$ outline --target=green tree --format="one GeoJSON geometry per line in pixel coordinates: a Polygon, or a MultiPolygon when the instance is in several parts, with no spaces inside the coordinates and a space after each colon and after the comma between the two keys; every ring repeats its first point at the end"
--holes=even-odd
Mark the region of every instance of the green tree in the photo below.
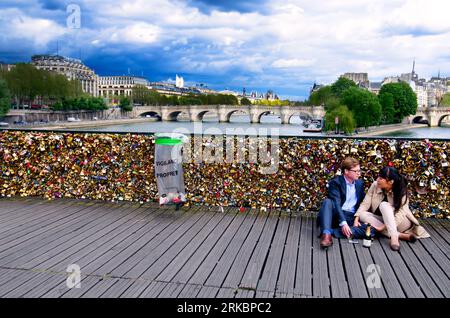
{"type": "Polygon", "coordinates": [[[448,94],[443,95],[442,99],[439,105],[440,106],[450,106],[450,93],[446,93],[448,94]]]}
{"type": "Polygon", "coordinates": [[[251,101],[250,101],[248,98],[244,97],[240,100],[240,104],[243,105],[252,105],[251,101]]]}
{"type": "Polygon", "coordinates": [[[357,86],[355,82],[346,78],[342,77],[340,77],[336,82],[331,85],[331,92],[332,92],[334,96],[341,97],[343,93],[347,90],[351,88],[357,88],[357,86]]]}
{"type": "Polygon", "coordinates": [[[342,92],[341,102],[348,107],[348,108],[353,114],[355,120],[358,127],[368,127],[372,125],[378,125],[380,121],[381,117],[381,106],[376,95],[366,90],[355,87],[351,87],[342,92]]]}
{"type": "Polygon", "coordinates": [[[0,76],[0,118],[4,117],[8,112],[10,108],[11,100],[10,94],[7,85],[6,81],[2,78],[0,76]]]}
{"type": "Polygon", "coordinates": [[[381,89],[379,94],[380,96],[384,94],[389,93],[393,96],[394,112],[394,121],[398,123],[402,121],[404,117],[415,114],[417,110],[417,97],[412,89],[408,84],[404,82],[398,83],[391,83],[383,85],[381,89]]]}
{"type": "Polygon", "coordinates": [[[127,98],[129,97],[122,97],[120,100],[120,107],[122,111],[124,111],[129,112],[127,111],[132,111],[133,107],[131,104],[129,99],[127,98]]]}
{"type": "Polygon", "coordinates": [[[394,123],[394,115],[395,111],[394,106],[394,99],[392,94],[388,92],[384,92],[383,94],[378,95],[378,98],[382,108],[382,113],[381,120],[383,124],[390,124],[394,123]]]}
{"type": "Polygon", "coordinates": [[[324,131],[334,131],[336,127],[335,126],[335,118],[338,117],[339,119],[339,131],[343,131],[347,134],[353,133],[355,129],[355,121],[353,117],[353,113],[344,105],[341,105],[326,113],[325,120],[325,124],[324,131]]]}
{"type": "Polygon", "coordinates": [[[334,97],[334,95],[332,91],[331,86],[324,86],[319,89],[319,90],[312,92],[307,102],[308,105],[321,105],[326,104],[326,103],[330,98],[334,97]]]}
{"type": "Polygon", "coordinates": [[[342,105],[341,102],[341,100],[339,98],[332,96],[333,97],[329,97],[324,103],[325,109],[327,111],[331,111],[342,105]]]}

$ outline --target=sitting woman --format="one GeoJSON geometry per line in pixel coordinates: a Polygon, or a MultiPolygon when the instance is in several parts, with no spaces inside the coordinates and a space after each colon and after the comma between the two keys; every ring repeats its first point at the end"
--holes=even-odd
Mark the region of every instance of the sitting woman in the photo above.
{"type": "Polygon", "coordinates": [[[400,246],[399,239],[411,242],[415,242],[419,238],[429,237],[429,235],[410,211],[407,190],[407,181],[405,177],[398,173],[397,169],[390,167],[386,167],[381,170],[377,179],[371,186],[363,201],[355,214],[354,226],[360,226],[360,222],[365,223],[369,223],[379,232],[386,236],[390,237],[390,246],[393,251],[400,251],[400,246]]]}

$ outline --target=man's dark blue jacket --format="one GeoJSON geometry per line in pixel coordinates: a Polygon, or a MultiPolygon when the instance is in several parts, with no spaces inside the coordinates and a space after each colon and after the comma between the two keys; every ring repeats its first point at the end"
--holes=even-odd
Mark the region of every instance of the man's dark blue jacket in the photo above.
{"type": "MultiPolygon", "coordinates": [[[[332,200],[334,205],[335,211],[337,211],[339,215],[339,223],[346,220],[345,216],[343,212],[342,207],[346,200],[346,181],[343,175],[334,178],[329,182],[328,189],[328,198],[332,200]]],[[[355,207],[355,213],[359,207],[365,196],[364,188],[364,184],[362,180],[359,179],[355,181],[355,187],[357,199],[357,203],[355,207]]],[[[350,223],[349,226],[353,226],[350,223]]]]}

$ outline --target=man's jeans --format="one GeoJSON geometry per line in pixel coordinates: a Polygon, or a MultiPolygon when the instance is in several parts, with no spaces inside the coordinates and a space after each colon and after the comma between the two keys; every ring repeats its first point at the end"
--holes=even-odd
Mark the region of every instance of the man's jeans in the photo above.
{"type": "MultiPolygon", "coordinates": [[[[338,238],[345,238],[345,235],[343,234],[339,225],[339,215],[337,211],[334,207],[332,200],[327,198],[323,203],[319,212],[318,218],[318,222],[320,227],[320,233],[322,234],[324,230],[331,231],[332,235],[338,238]]],[[[349,211],[343,211],[347,224],[349,225],[355,239],[364,238],[366,226],[363,223],[361,227],[353,227],[354,219],[354,213],[349,211]]],[[[372,227],[372,235],[374,234],[374,230],[372,227]]]]}

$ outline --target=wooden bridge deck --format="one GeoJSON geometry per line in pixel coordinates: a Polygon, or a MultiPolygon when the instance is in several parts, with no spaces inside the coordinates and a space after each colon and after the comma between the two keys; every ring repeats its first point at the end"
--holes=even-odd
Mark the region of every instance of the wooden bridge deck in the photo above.
{"type": "Polygon", "coordinates": [[[240,213],[237,208],[225,208],[225,213],[219,212],[217,208],[193,207],[175,211],[174,207],[160,207],[155,204],[111,203],[62,199],[54,201],[32,198],[2,198],[0,202],[0,297],[119,297],[186,298],[256,298],[319,297],[346,298],[350,297],[448,298],[450,294],[450,222],[446,220],[424,220],[423,224],[432,236],[413,244],[402,242],[400,253],[391,251],[387,239],[376,240],[370,249],[366,249],[360,244],[351,244],[344,240],[334,240],[334,245],[326,251],[319,248],[314,218],[297,216],[273,211],[269,214],[253,210],[240,213]],[[67,288],[68,267],[75,263],[81,268],[81,288],[67,288]],[[379,266],[381,284],[376,284],[372,263],[379,266]]]}

